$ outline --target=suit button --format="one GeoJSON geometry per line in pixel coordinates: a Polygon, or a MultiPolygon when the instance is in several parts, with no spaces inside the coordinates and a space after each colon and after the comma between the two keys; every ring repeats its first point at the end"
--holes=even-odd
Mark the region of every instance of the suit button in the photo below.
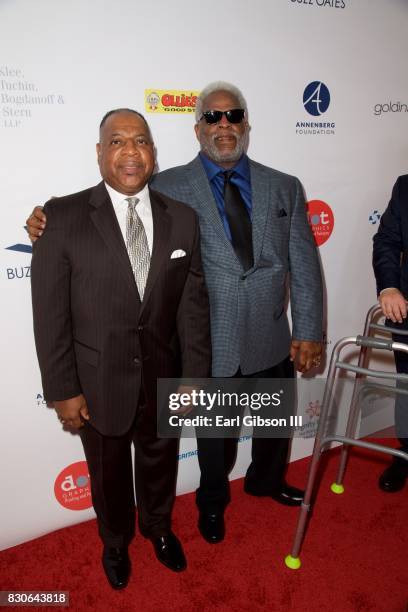
{"type": "Polygon", "coordinates": [[[243,274],[241,277],[241,280],[245,280],[246,278],[245,274],[244,276],[243,274]]]}
{"type": "Polygon", "coordinates": [[[141,325],[139,326],[138,327],[138,331],[141,331],[145,328],[143,327],[145,326],[141,325]]]}
{"type": "Polygon", "coordinates": [[[141,363],[140,359],[138,358],[134,358],[133,361],[135,365],[140,365],[141,363]]]}

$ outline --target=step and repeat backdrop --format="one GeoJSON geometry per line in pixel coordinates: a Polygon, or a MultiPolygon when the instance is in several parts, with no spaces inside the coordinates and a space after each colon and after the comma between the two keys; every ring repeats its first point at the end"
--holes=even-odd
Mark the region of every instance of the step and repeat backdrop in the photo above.
{"type": "MultiPolygon", "coordinates": [[[[397,176],[408,171],[408,85],[403,67],[408,53],[408,2],[401,0],[208,0],[204,5],[161,0],[151,3],[121,1],[1,0],[0,5],[0,60],[1,222],[0,275],[1,297],[1,388],[0,466],[1,516],[0,550],[67,525],[93,517],[87,469],[79,437],[63,430],[44,400],[33,340],[30,289],[31,248],[24,223],[34,204],[99,183],[95,149],[100,119],[108,109],[126,106],[145,112],[156,143],[159,170],[191,161],[199,150],[194,131],[194,97],[210,81],[223,79],[239,85],[248,101],[251,128],[249,155],[259,162],[299,177],[305,187],[310,221],[319,250],[325,282],[326,315],[325,342],[328,355],[338,338],[361,332],[366,312],[376,299],[371,263],[371,242],[397,176]]],[[[292,459],[310,454],[320,406],[320,398],[309,394],[298,398],[309,419],[292,446],[292,459]]],[[[199,474],[194,440],[183,440],[180,449],[178,493],[195,490],[199,474]]],[[[242,476],[250,460],[250,439],[240,439],[238,458],[232,477],[242,476]]]]}

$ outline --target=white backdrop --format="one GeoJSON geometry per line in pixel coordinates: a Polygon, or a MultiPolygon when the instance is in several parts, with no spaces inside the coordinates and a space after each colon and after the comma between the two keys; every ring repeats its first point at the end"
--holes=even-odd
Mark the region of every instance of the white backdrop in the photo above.
{"type": "MultiPolygon", "coordinates": [[[[0,0],[0,110],[2,221],[0,260],[1,309],[1,427],[0,431],[1,549],[93,516],[92,509],[78,509],[87,504],[86,470],[71,465],[84,459],[79,438],[61,430],[53,412],[44,406],[32,334],[28,240],[23,224],[34,203],[82,189],[100,181],[94,150],[100,117],[111,108],[129,106],[144,111],[146,89],[196,91],[212,80],[223,79],[241,86],[249,105],[252,128],[249,155],[258,161],[301,178],[308,200],[323,200],[334,214],[334,228],[329,239],[319,247],[327,290],[327,349],[340,337],[361,331],[365,312],[376,299],[371,266],[371,240],[397,175],[407,172],[407,121],[408,85],[402,68],[408,53],[408,2],[400,0],[207,0],[205,4],[158,0],[154,2],[83,0],[0,0]],[[321,116],[311,116],[303,106],[303,93],[308,83],[324,82],[330,94],[330,105],[321,116]],[[300,133],[297,124],[316,121],[330,124],[329,133],[300,133]]],[[[197,152],[192,113],[148,113],[148,118],[158,149],[160,170],[189,161],[197,152]]],[[[197,487],[198,473],[193,440],[182,444],[178,488],[181,493],[197,487]]],[[[242,475],[248,463],[250,443],[243,440],[233,478],[242,475]]],[[[310,453],[311,440],[295,440],[292,459],[310,453]]],[[[306,404],[316,398],[301,398],[306,404]]]]}

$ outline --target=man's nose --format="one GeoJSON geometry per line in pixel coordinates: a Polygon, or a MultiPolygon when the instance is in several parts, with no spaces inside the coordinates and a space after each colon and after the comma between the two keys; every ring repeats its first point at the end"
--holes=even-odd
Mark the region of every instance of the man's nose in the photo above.
{"type": "Polygon", "coordinates": [[[128,140],[127,140],[124,148],[123,149],[124,152],[129,155],[135,155],[139,154],[139,149],[136,143],[131,139],[130,139],[128,140]]]}
{"type": "Polygon", "coordinates": [[[230,123],[227,118],[225,114],[223,114],[219,122],[218,123],[219,126],[223,128],[230,127],[230,123]]]}

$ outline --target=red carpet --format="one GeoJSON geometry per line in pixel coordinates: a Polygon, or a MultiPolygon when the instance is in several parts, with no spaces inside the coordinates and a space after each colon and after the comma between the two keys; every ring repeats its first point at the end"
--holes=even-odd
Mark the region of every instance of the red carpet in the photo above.
{"type": "MultiPolygon", "coordinates": [[[[65,590],[70,592],[70,610],[90,610],[120,612],[220,611],[379,612],[406,612],[408,599],[408,535],[407,514],[408,488],[397,494],[384,494],[377,488],[377,478],[387,461],[387,457],[355,449],[349,465],[345,482],[346,492],[338,497],[328,489],[336,474],[338,451],[330,453],[301,555],[302,569],[295,571],[286,568],[283,559],[290,551],[298,510],[281,506],[271,500],[251,497],[243,493],[241,480],[232,483],[232,501],[227,511],[227,538],[222,544],[210,545],[203,541],[196,528],[197,514],[192,494],[177,498],[174,515],[174,529],[183,542],[188,561],[188,570],[180,574],[172,573],[157,562],[150,543],[137,535],[130,548],[133,567],[132,580],[125,591],[115,592],[107,584],[100,562],[101,547],[93,521],[59,531],[0,553],[0,590],[65,590]]],[[[293,485],[304,486],[309,459],[291,463],[287,480],[293,485]]]]}

